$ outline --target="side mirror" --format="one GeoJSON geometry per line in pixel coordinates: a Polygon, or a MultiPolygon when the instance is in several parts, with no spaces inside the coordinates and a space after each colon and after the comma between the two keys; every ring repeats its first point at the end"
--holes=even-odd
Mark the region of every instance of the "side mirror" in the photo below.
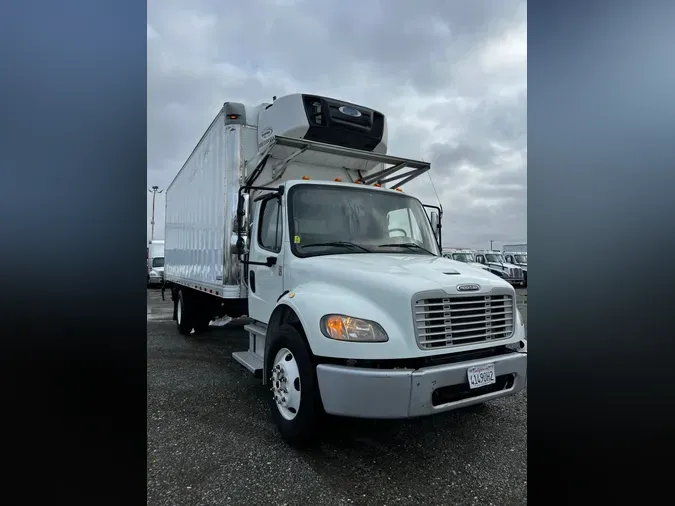
{"type": "Polygon", "coordinates": [[[271,267],[275,265],[277,262],[277,258],[273,256],[270,256],[266,258],[266,265],[267,267],[271,267]]]}
{"type": "Polygon", "coordinates": [[[233,234],[232,239],[233,246],[236,252],[240,255],[244,255],[248,248],[248,240],[247,236],[238,237],[237,234],[233,234]]]}
{"type": "Polygon", "coordinates": [[[438,238],[440,230],[440,226],[439,228],[440,222],[439,215],[436,211],[432,211],[430,219],[433,232],[437,238],[438,238]]]}

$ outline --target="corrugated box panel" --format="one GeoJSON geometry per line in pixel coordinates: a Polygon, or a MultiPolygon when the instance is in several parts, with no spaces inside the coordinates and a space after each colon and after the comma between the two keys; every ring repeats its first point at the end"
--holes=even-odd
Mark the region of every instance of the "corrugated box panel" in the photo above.
{"type": "Polygon", "coordinates": [[[227,202],[226,193],[228,156],[226,127],[222,114],[219,114],[168,189],[166,198],[165,253],[167,279],[191,281],[213,284],[223,284],[224,241],[227,202]]]}

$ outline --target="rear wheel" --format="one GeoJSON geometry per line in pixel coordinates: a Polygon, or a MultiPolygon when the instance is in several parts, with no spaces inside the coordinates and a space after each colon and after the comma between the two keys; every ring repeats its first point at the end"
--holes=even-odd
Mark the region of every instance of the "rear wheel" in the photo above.
{"type": "Polygon", "coordinates": [[[189,304],[186,306],[186,298],[182,289],[178,293],[176,313],[176,320],[179,333],[183,335],[189,335],[191,332],[193,327],[189,304]]]}
{"type": "Polygon", "coordinates": [[[199,333],[207,331],[209,329],[211,318],[207,315],[204,314],[199,316],[194,325],[194,329],[196,333],[199,333]]]}
{"type": "Polygon", "coordinates": [[[276,338],[268,351],[267,370],[267,382],[271,387],[270,406],[272,417],[283,439],[293,445],[305,444],[316,436],[318,421],[323,413],[314,368],[310,354],[300,333],[292,325],[284,324],[279,330],[276,338]]]}

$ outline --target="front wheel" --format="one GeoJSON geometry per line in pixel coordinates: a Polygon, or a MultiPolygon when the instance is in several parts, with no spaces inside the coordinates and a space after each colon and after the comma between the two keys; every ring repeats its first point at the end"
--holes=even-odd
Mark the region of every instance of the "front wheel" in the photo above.
{"type": "Polygon", "coordinates": [[[319,418],[323,411],[320,400],[314,367],[309,351],[300,333],[292,326],[285,324],[280,328],[277,336],[268,352],[267,383],[271,386],[270,406],[272,417],[283,439],[293,445],[307,443],[315,437],[319,418]]]}

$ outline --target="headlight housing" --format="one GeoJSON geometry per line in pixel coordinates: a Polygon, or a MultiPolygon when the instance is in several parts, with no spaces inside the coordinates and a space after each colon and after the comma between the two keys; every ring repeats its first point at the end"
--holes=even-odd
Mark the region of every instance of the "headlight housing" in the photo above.
{"type": "Polygon", "coordinates": [[[331,314],[323,316],[320,323],[322,333],[329,339],[354,342],[384,342],[388,341],[388,336],[382,327],[375,322],[343,315],[335,314],[331,314]]]}

